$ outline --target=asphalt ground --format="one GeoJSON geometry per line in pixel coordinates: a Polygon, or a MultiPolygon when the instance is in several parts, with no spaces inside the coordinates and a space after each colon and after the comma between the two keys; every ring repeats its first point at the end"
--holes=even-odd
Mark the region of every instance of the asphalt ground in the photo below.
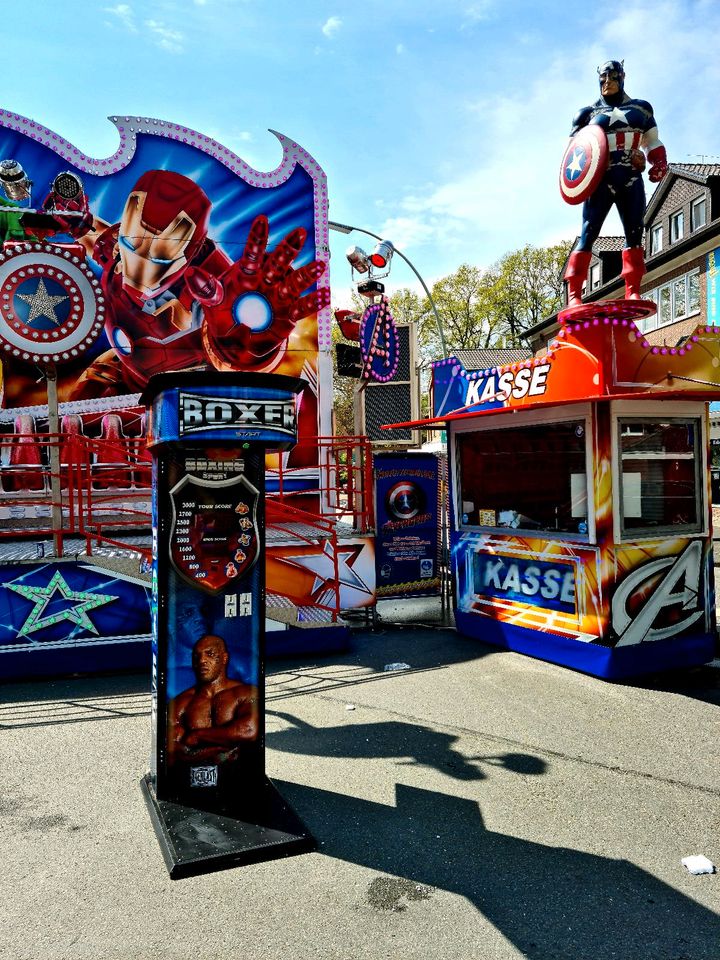
{"type": "Polygon", "coordinates": [[[484,645],[433,625],[443,618],[428,601],[412,607],[384,602],[379,631],[359,630],[348,653],[267,665],[267,772],[318,840],[316,852],[176,881],[169,880],[138,784],[147,767],[150,733],[148,677],[132,675],[7,684],[1,688],[3,868],[0,872],[0,957],[4,960],[266,958],[429,958],[487,960],[527,957],[549,960],[717,960],[720,955],[720,876],[689,876],[680,858],[701,852],[720,865],[718,764],[720,663],[621,686],[484,645]],[[385,664],[406,662],[411,669],[385,672],[385,664]]]}

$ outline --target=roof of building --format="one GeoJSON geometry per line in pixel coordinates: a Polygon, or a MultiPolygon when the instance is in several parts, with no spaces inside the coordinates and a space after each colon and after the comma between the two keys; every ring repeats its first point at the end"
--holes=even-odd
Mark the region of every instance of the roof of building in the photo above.
{"type": "Polygon", "coordinates": [[[672,183],[678,177],[695,182],[701,185],[705,185],[711,177],[720,177],[720,164],[700,164],[670,163],[667,176],[661,181],[647,204],[644,219],[646,226],[653,217],[663,199],[667,194],[672,183]]]}
{"type": "Polygon", "coordinates": [[[692,179],[696,179],[700,182],[705,183],[710,176],[720,176],[720,164],[705,164],[701,163],[697,164],[677,163],[669,163],[669,170],[692,179]]]}
{"type": "Polygon", "coordinates": [[[489,348],[480,350],[457,350],[453,351],[454,356],[462,363],[466,370],[477,370],[509,364],[532,357],[532,351],[526,348],[507,349],[503,348],[489,348]]]}
{"type": "MultiPolygon", "coordinates": [[[[593,244],[592,249],[593,255],[597,256],[602,253],[611,252],[619,252],[624,248],[625,242],[624,237],[618,236],[599,236],[593,244]]],[[[571,251],[565,261],[560,272],[561,278],[564,278],[565,271],[571,254],[575,249],[581,237],[576,236],[571,247],[571,251]]],[[[528,329],[532,331],[543,328],[545,321],[540,321],[540,323],[528,329]]]]}
{"type": "Polygon", "coordinates": [[[592,253],[597,254],[604,252],[617,252],[622,250],[625,244],[625,239],[621,236],[599,236],[594,243],[592,247],[592,253]]]}

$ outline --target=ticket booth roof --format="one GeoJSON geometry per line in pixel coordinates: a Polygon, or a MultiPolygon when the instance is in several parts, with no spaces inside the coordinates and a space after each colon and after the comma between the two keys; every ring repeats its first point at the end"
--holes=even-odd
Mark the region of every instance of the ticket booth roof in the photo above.
{"type": "Polygon", "coordinates": [[[543,356],[483,371],[467,371],[455,357],[433,363],[434,396],[450,396],[453,381],[459,380],[466,399],[465,405],[453,405],[453,409],[437,411],[433,417],[386,425],[382,429],[413,428],[440,428],[452,422],[531,409],[558,407],[579,402],[600,402],[612,400],[694,400],[711,401],[720,399],[720,328],[702,326],[675,347],[651,345],[633,322],[617,322],[607,318],[564,326],[543,356]]]}

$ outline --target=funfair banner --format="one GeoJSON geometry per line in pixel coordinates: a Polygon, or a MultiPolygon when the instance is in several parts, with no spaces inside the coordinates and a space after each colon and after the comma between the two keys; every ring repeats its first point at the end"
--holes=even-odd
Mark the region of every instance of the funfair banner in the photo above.
{"type": "Polygon", "coordinates": [[[441,512],[439,459],[432,454],[413,453],[395,454],[375,454],[375,472],[377,522],[376,551],[377,595],[381,597],[438,595],[440,591],[441,512]]]}
{"type": "Polygon", "coordinates": [[[6,111],[0,111],[0,348],[3,376],[2,407],[8,409],[46,404],[46,391],[37,367],[57,366],[59,400],[75,412],[117,407],[117,397],[127,397],[130,405],[154,373],[192,369],[274,372],[303,377],[308,383],[300,407],[300,437],[328,434],[331,399],[323,384],[330,377],[320,358],[330,350],[329,279],[327,269],[327,193],[324,173],[310,155],[287,137],[276,133],[283,154],[277,169],[258,172],[221,144],[188,128],[160,120],[112,117],[121,142],[114,156],[94,160],[46,127],[6,111]]]}

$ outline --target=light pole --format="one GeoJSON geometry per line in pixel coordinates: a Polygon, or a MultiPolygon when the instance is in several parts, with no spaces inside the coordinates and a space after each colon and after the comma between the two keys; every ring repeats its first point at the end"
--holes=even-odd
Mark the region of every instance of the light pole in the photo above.
{"type": "MultiPolygon", "coordinates": [[[[442,324],[440,318],[438,311],[432,296],[423,279],[411,261],[399,250],[393,246],[394,251],[411,269],[421,284],[433,311],[440,340],[443,358],[447,357],[447,351],[442,324]]],[[[354,231],[362,233],[382,242],[384,238],[366,229],[331,221],[329,221],[328,225],[330,229],[344,234],[348,234],[354,231]]]]}

